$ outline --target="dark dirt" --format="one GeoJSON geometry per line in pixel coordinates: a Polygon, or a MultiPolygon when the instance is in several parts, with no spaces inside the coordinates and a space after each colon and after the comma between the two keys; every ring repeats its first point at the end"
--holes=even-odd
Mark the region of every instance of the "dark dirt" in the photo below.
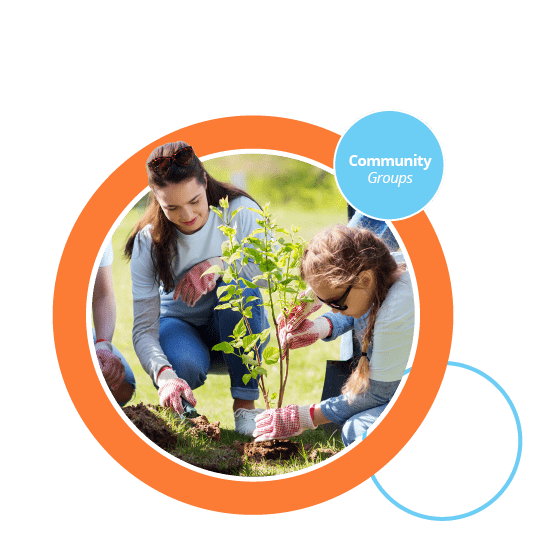
{"type": "Polygon", "coordinates": [[[257,442],[241,443],[236,440],[234,444],[239,454],[246,456],[249,460],[257,462],[265,460],[287,460],[294,456],[299,455],[302,451],[302,447],[299,443],[284,439],[282,440],[274,440],[262,442],[257,442]]]}
{"type": "Polygon", "coordinates": [[[168,428],[164,421],[158,417],[148,408],[143,403],[133,406],[127,406],[123,408],[123,411],[135,426],[148,438],[160,447],[166,450],[170,450],[176,448],[178,441],[177,435],[170,430],[168,428]]]}
{"type": "Polygon", "coordinates": [[[188,430],[188,433],[192,436],[198,437],[201,432],[206,434],[209,438],[215,441],[220,441],[221,437],[221,432],[219,426],[219,422],[214,422],[210,423],[206,417],[203,415],[198,417],[186,420],[186,422],[192,423],[193,427],[188,430]]]}

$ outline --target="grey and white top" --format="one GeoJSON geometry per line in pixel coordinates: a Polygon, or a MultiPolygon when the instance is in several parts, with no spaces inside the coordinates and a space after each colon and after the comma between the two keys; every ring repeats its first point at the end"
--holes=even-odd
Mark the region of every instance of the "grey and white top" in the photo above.
{"type": "MultiPolygon", "coordinates": [[[[368,351],[368,357],[370,364],[370,379],[386,382],[398,381],[403,377],[412,347],[414,331],[415,314],[413,289],[410,274],[407,270],[391,287],[377,314],[371,342],[368,351]]],[[[339,313],[327,313],[323,315],[330,320],[333,326],[332,334],[325,341],[333,340],[345,332],[355,329],[357,337],[362,342],[367,326],[369,313],[358,319],[343,315],[339,313]]],[[[404,262],[404,257],[401,252],[391,253],[397,262],[404,262]]]]}

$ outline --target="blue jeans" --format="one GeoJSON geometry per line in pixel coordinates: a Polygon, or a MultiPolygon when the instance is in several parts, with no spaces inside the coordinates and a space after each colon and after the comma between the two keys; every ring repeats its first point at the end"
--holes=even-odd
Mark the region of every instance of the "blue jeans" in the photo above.
{"type": "Polygon", "coordinates": [[[386,382],[370,380],[370,387],[364,392],[357,395],[351,404],[346,395],[342,394],[333,398],[329,398],[320,403],[321,412],[330,421],[342,426],[343,443],[347,446],[359,437],[375,422],[395,393],[401,381],[386,382]]]}
{"type": "MultiPolygon", "coordinates": [[[[229,341],[235,327],[241,318],[241,314],[230,309],[214,310],[210,320],[206,326],[195,326],[180,318],[168,317],[160,317],[159,338],[161,347],[176,374],[188,383],[192,390],[203,385],[212,366],[219,362],[225,362],[231,381],[231,394],[234,399],[255,400],[259,398],[258,381],[252,378],[246,386],[241,378],[249,372],[240,358],[233,354],[211,351],[212,347],[220,342],[229,341]]],[[[259,289],[251,289],[245,288],[243,292],[244,299],[253,296],[259,299],[251,302],[252,316],[249,321],[252,333],[259,333],[270,326],[262,302],[262,297],[259,289]]],[[[220,303],[215,289],[214,307],[220,303]]],[[[265,345],[261,343],[258,349],[261,355],[265,345]]],[[[225,283],[219,282],[218,288],[225,283]]]]}
{"type": "MultiPolygon", "coordinates": [[[[125,369],[125,381],[130,384],[135,388],[136,388],[135,378],[132,370],[130,366],[124,357],[116,347],[113,343],[113,351],[116,356],[118,356],[125,369]]],[[[93,330],[93,339],[95,343],[96,337],[95,330],[93,330]]],[[[118,403],[122,408],[128,402],[118,403]]]]}

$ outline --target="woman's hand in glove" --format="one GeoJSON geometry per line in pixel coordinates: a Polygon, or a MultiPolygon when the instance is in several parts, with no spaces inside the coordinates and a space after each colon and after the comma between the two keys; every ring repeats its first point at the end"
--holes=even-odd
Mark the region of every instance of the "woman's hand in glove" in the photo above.
{"type": "Polygon", "coordinates": [[[179,378],[171,368],[164,368],[161,369],[157,378],[157,384],[159,388],[158,393],[160,400],[160,405],[164,407],[172,407],[175,412],[179,414],[185,413],[181,399],[182,397],[194,407],[196,404],[196,400],[189,385],[183,379],[179,378]]]}
{"type": "Polygon", "coordinates": [[[178,300],[179,298],[190,307],[194,306],[201,297],[214,289],[221,275],[217,273],[211,273],[203,276],[204,272],[213,266],[218,266],[220,270],[224,270],[224,264],[220,257],[214,257],[197,264],[186,273],[175,288],[173,300],[178,300]]]}

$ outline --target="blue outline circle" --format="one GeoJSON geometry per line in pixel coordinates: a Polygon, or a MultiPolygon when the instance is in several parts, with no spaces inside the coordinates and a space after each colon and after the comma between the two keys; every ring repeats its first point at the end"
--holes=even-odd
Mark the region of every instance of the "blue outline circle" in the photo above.
{"type": "MultiPolygon", "coordinates": [[[[518,446],[516,460],[512,471],[506,482],[496,495],[480,507],[466,513],[450,516],[432,516],[416,512],[400,504],[388,494],[380,484],[375,475],[371,476],[372,480],[381,493],[394,505],[403,511],[409,514],[426,520],[441,521],[449,521],[462,519],[476,514],[488,507],[498,499],[505,491],[513,479],[517,471],[520,461],[522,449],[522,433],[520,419],[513,403],[503,388],[492,378],[483,372],[475,368],[462,363],[454,362],[448,362],[447,366],[454,366],[463,368],[478,374],[487,380],[498,389],[506,400],[514,416],[516,424],[518,436],[518,446]]],[[[364,432],[363,439],[368,435],[364,432]]],[[[405,373],[410,372],[409,368],[405,373]]]]}

